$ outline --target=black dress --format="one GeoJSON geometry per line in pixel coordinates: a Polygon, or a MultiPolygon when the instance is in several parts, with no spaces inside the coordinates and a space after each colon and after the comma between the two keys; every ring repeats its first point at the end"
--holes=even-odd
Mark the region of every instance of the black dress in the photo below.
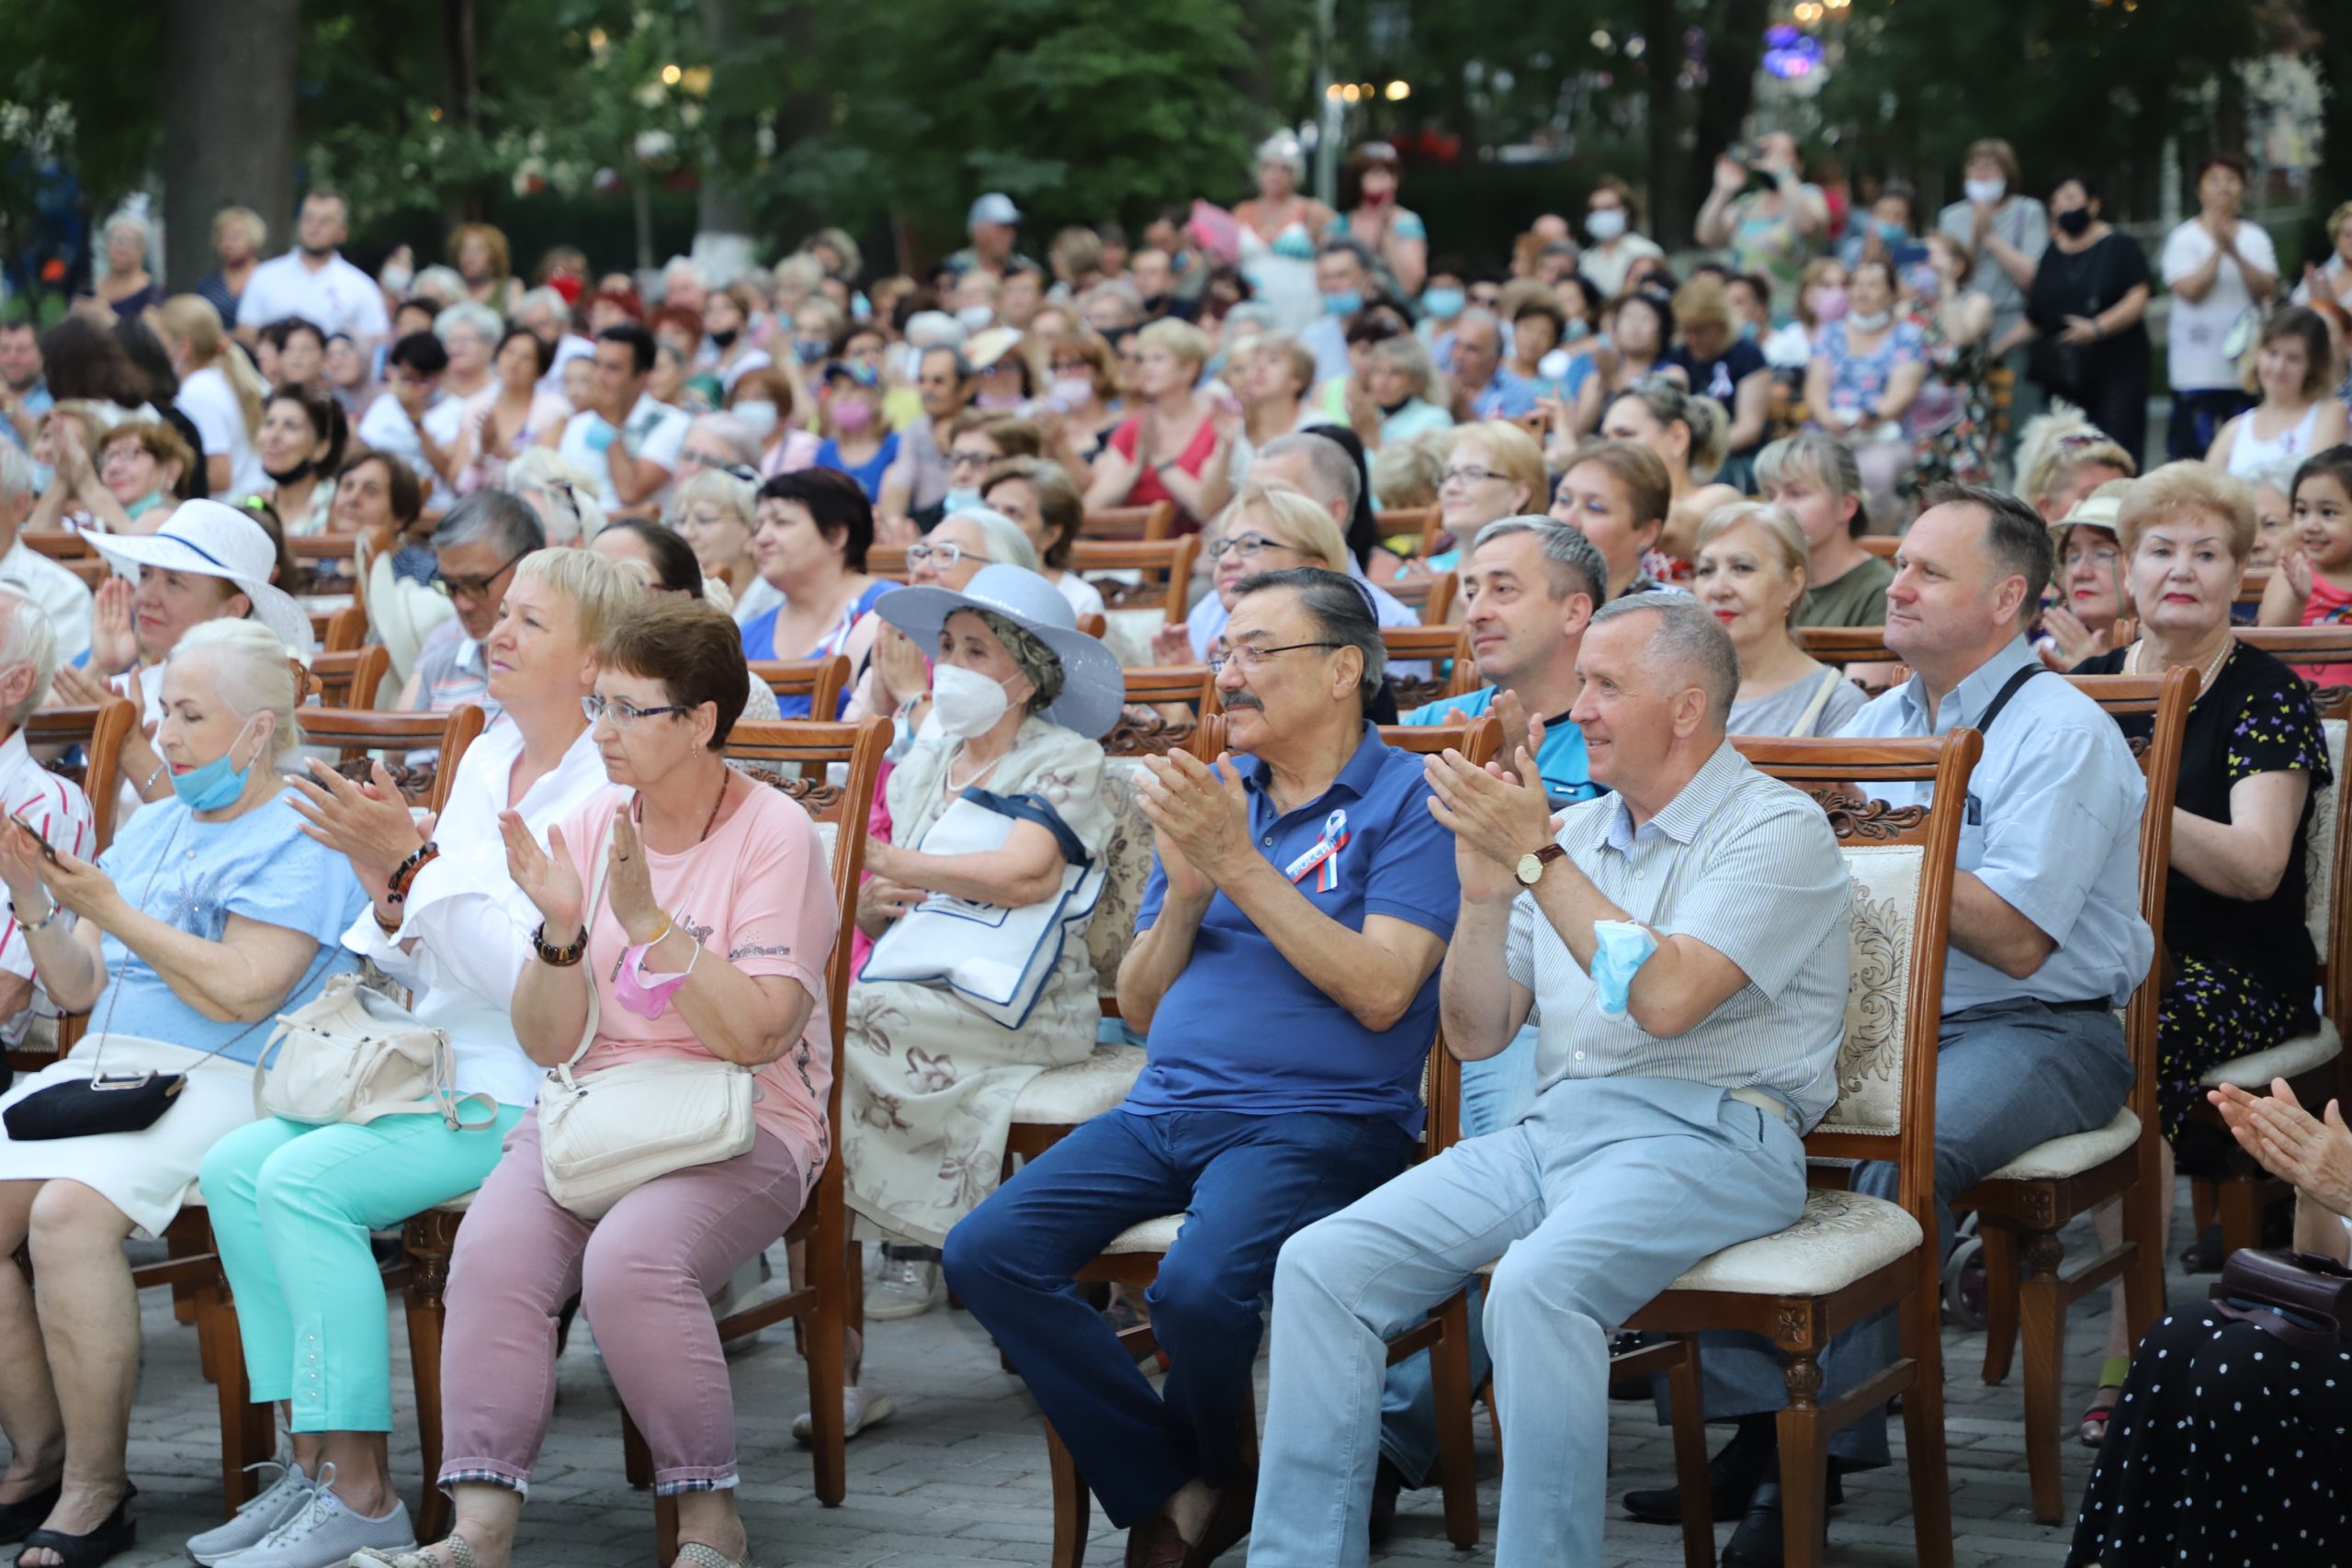
{"type": "Polygon", "coordinates": [[[2094,317],[2111,308],[2134,288],[2151,282],[2145,254],[2136,241],[2117,230],[2081,252],[2069,254],[2054,243],[2043,253],[2026,297],[2026,317],[2041,335],[2032,346],[2030,374],[2052,395],[2080,405],[2098,428],[2139,459],[2146,449],[2146,422],[2151,357],[2144,321],[2087,345],[2068,345],[2057,341],[2070,316],[2094,317]]]}
{"type": "MultiPolygon", "coordinates": [[[[2315,956],[2306,920],[2305,845],[2316,798],[2332,776],[2324,735],[2304,682],[2271,654],[2235,644],[2208,691],[2192,706],[2186,728],[2176,804],[2184,811],[2212,821],[2230,822],[2230,790],[2240,780],[2265,773],[2303,771],[2312,776],[2284,873],[2270,898],[2250,902],[2213,893],[2175,870],[2168,879],[2164,938],[2174,973],[2159,1010],[2159,1102],[2165,1135],[2174,1136],[2199,1091],[2199,1077],[2220,1062],[2252,1054],[2318,1027],[2312,1006],[2315,956]]],[[[2092,675],[2123,673],[2126,653],[2119,650],[2084,661],[2075,672],[2092,675]]],[[[2153,722],[2144,716],[2118,719],[2128,738],[2145,738],[2153,722]]]]}
{"type": "Polygon", "coordinates": [[[2352,1353],[2313,1354],[2295,1349],[2254,1325],[2228,1321],[2203,1310],[2186,1310],[2157,1324],[2139,1348],[2084,1497],[2068,1568],[2299,1568],[2352,1561],[2352,1353]]]}

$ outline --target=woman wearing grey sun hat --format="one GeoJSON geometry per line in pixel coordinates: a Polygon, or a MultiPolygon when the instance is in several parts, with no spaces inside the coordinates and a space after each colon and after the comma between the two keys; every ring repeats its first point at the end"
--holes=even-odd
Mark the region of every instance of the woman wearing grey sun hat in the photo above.
{"type": "MultiPolygon", "coordinates": [[[[928,897],[953,899],[975,927],[1013,923],[1045,905],[1070,912],[1089,904],[1066,873],[1100,863],[1114,827],[1099,738],[1117,719],[1124,697],[1123,673],[1107,648],[1078,629],[1068,600],[1036,571],[990,563],[957,590],[919,584],[884,597],[876,610],[933,659],[933,694],[911,748],[887,782],[890,835],[870,841],[857,925],[878,943],[849,996],[842,1138],[859,1233],[930,1249],[997,1185],[1014,1099],[1036,1073],[1089,1058],[1099,1023],[1098,988],[1080,915],[1048,925],[1033,964],[1048,967],[1015,1004],[983,1006],[959,986],[968,972],[909,978],[931,956],[967,958],[956,935],[890,942],[890,931],[928,897]]],[[[899,1258],[865,1300],[869,1317],[913,1316],[940,1299],[937,1262],[899,1258]]],[[[851,1432],[888,1413],[886,1402],[854,1385],[848,1396],[851,1432]]],[[[854,1385],[861,1345],[849,1348],[854,1385]]]]}

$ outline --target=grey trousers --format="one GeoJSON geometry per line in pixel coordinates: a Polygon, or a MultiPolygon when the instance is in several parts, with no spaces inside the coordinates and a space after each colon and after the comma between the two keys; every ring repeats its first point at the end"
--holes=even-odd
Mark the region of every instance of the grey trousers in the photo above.
{"type": "Polygon", "coordinates": [[[1803,1212],[1803,1146],[1792,1126],[1719,1089],[1671,1079],[1610,1077],[1557,1083],[1518,1124],[1460,1144],[1290,1238],[1279,1257],[1273,1293],[1272,1374],[1249,1560],[1254,1568],[1352,1568],[1368,1561],[1368,1512],[1379,1445],[1386,1337],[1417,1321],[1498,1256],[1482,1313],[1503,1429],[1505,1466],[1496,1562],[1499,1568],[1549,1568],[1600,1560],[1606,1487],[1609,1336],[1693,1262],[1723,1247],[1786,1227],[1803,1212]]]}
{"type": "MultiPolygon", "coordinates": [[[[1950,1199],[2029,1149],[2048,1140],[2105,1126],[2122,1106],[2134,1075],[2120,1025],[2111,1011],[2057,1011],[2030,998],[1975,1006],[1945,1016],[1941,1021],[1936,1099],[1936,1208],[1941,1257],[1954,1246],[1950,1199]]],[[[1712,1419],[1778,1411],[1786,1404],[1782,1359],[1760,1335],[1721,1333],[1701,1336],[1705,1410],[1712,1419]]],[[[1898,1314],[1890,1307],[1834,1338],[1821,1358],[1824,1404],[1894,1361],[1899,1351],[1898,1314]]],[[[1835,1433],[1829,1446],[1831,1454],[1861,1468],[1890,1462],[1884,1407],[1835,1433]]],[[[1892,1201],[1897,1197],[1896,1167],[1873,1162],[1856,1168],[1853,1189],[1892,1201]]]]}

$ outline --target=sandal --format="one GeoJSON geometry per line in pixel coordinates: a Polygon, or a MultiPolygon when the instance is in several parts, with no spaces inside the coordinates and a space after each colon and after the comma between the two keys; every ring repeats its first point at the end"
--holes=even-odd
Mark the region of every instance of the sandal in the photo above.
{"type": "Polygon", "coordinates": [[[137,1526],[129,1510],[137,1490],[134,1484],[127,1489],[111,1512],[94,1529],[79,1535],[44,1529],[34,1529],[22,1540],[16,1560],[21,1568],[24,1555],[41,1549],[56,1554],[63,1568],[94,1568],[127,1550],[135,1542],[137,1526]]]}
{"type": "Polygon", "coordinates": [[[714,1548],[701,1542],[685,1542],[681,1544],[671,1568],[755,1568],[748,1550],[742,1559],[730,1561],[714,1548]]]}
{"type": "Polygon", "coordinates": [[[0,1545],[20,1543],[53,1511],[62,1495],[62,1480],[40,1491],[11,1503],[0,1504],[0,1545]]]}
{"type": "MultiPolygon", "coordinates": [[[[340,1568],[450,1568],[427,1549],[421,1548],[390,1554],[379,1549],[367,1548],[346,1559],[340,1568]]],[[[479,1568],[474,1553],[464,1538],[453,1533],[438,1544],[447,1547],[453,1568],[479,1568]]]]}
{"type": "Polygon", "coordinates": [[[2122,1384],[2129,1370],[2128,1359],[2108,1358],[2102,1369],[2099,1387],[2078,1426],[2077,1438],[2086,1447],[2096,1449],[2102,1445],[2122,1390],[2122,1384]]]}

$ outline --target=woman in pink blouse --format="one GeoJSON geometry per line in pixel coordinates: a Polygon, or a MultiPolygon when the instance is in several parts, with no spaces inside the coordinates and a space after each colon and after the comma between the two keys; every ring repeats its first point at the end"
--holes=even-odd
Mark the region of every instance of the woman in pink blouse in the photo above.
{"type": "Polygon", "coordinates": [[[523,1121],[469,1213],[452,1259],[443,1393],[447,1434],[439,1481],[456,1502],[455,1545],[384,1561],[503,1568],[553,1402],[556,1315],[579,1291],[607,1370],[653,1454],[656,1492],[677,1498],[680,1539],[713,1554],[680,1558],[733,1568],[750,1556],[733,1491],[738,1483],[732,1397],[709,1301],[740,1266],[781,1236],[807,1200],[831,1147],[824,1107],[832,1067],[824,976],[838,922],[825,852],[803,807],[725,765],[721,749],[746,700],[749,678],[732,619],[702,603],[657,601],[609,629],[599,646],[591,730],[613,784],[549,832],[544,850],[512,813],[503,821],[513,877],[545,919],[512,1004],[520,1044],[543,1066],[568,1060],[587,1024],[591,983],[599,1007],[594,1041],[573,1071],[583,1078],[625,1063],[729,1061],[756,1070],[755,1139],[748,1152],[652,1178],[593,1222],[555,1201],[545,1186],[538,1122],[523,1121]],[[588,908],[600,864],[604,895],[588,908]]]}

